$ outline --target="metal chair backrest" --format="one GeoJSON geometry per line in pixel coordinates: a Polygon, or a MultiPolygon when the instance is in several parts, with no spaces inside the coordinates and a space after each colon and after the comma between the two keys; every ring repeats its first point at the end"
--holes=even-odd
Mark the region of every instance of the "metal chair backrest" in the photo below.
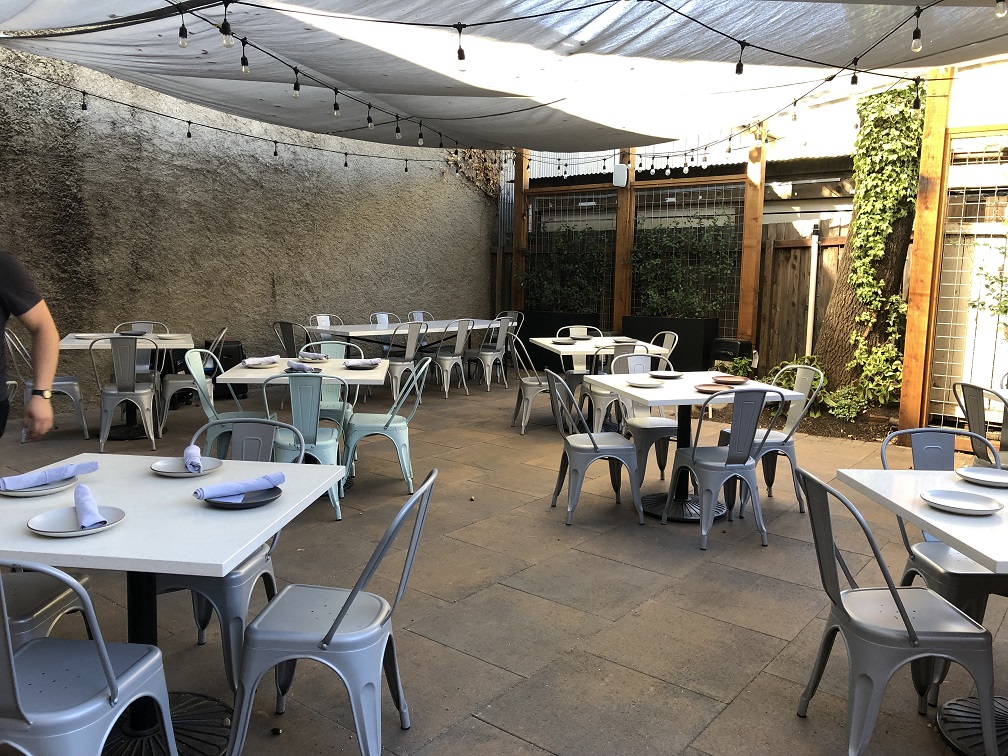
{"type": "Polygon", "coordinates": [[[306,328],[299,323],[288,321],[274,321],[273,328],[276,335],[281,344],[287,358],[296,358],[300,349],[298,345],[299,339],[303,344],[311,341],[310,335],[306,328]]]}
{"type": "Polygon", "coordinates": [[[389,621],[404,593],[409,579],[433,490],[434,484],[438,475],[438,469],[434,467],[421,485],[410,497],[396,515],[386,530],[336,616],[329,630],[318,645],[324,651],[332,641],[341,623],[361,591],[365,589],[411,514],[415,512],[411,535],[394,600],[390,602],[389,614],[383,621],[389,621]]]}
{"type": "Polygon", "coordinates": [[[422,321],[408,321],[396,325],[390,341],[390,351],[402,349],[402,355],[396,354],[396,359],[407,361],[414,360],[422,339],[428,328],[427,323],[422,321]]]}
{"type": "MultiPolygon", "coordinates": [[[[14,659],[9,624],[9,615],[2,581],[0,581],[0,719],[23,722],[26,726],[31,724],[24,712],[19,691],[30,691],[32,680],[18,680],[14,659]]],[[[55,578],[70,587],[79,599],[89,633],[95,648],[109,693],[109,703],[115,703],[119,696],[118,683],[99,627],[90,596],[78,582],[64,572],[45,565],[22,561],[0,560],[0,566],[45,574],[55,578]]],[[[49,712],[52,716],[58,712],[49,712]]]]}
{"type": "Polygon", "coordinates": [[[199,437],[213,427],[222,427],[231,432],[230,450],[232,460],[272,462],[274,437],[277,429],[285,429],[292,432],[299,452],[295,463],[301,463],[304,457],[305,441],[304,437],[298,428],[292,425],[278,421],[264,418],[235,418],[222,420],[212,420],[204,424],[193,434],[190,445],[198,445],[199,437]]]}
{"type": "MultiPolygon", "coordinates": [[[[292,374],[272,375],[265,379],[262,385],[263,401],[267,416],[269,412],[267,390],[271,382],[286,380],[289,385],[289,395],[291,408],[292,424],[300,430],[307,445],[318,444],[319,428],[319,416],[321,407],[322,389],[323,381],[336,384],[339,388],[341,396],[347,397],[349,392],[346,382],[338,377],[304,373],[290,373],[292,374]]],[[[341,429],[345,426],[346,405],[344,405],[342,416],[336,421],[341,429]]]]}
{"type": "Polygon", "coordinates": [[[390,323],[398,323],[402,322],[400,317],[394,313],[390,312],[373,312],[370,316],[370,323],[386,326],[390,323]]]}
{"type": "Polygon", "coordinates": [[[413,322],[431,321],[435,319],[431,313],[425,310],[413,310],[408,313],[407,320],[413,322]]]}
{"type": "Polygon", "coordinates": [[[508,317],[511,321],[511,326],[510,330],[513,335],[518,335],[524,322],[525,317],[521,311],[516,310],[500,311],[495,317],[496,320],[502,317],[508,317]]]}
{"type": "Polygon", "coordinates": [[[562,327],[557,330],[556,337],[568,336],[572,337],[577,336],[585,336],[600,337],[603,335],[600,329],[596,327],[587,325],[571,325],[562,327]]]}
{"type": "Polygon", "coordinates": [[[485,332],[483,344],[480,349],[503,353],[506,347],[506,338],[510,330],[511,320],[508,316],[503,316],[493,320],[485,332]]]}
{"type": "Polygon", "coordinates": [[[169,328],[165,323],[158,321],[144,320],[142,321],[129,321],[118,324],[114,329],[114,333],[119,333],[123,331],[141,331],[144,333],[169,333],[169,328]]]}
{"type": "MultiPolygon", "coordinates": [[[[775,401],[777,407],[768,426],[772,430],[783,413],[784,400],[781,391],[774,389],[754,389],[737,389],[733,391],[732,416],[726,466],[735,466],[744,465],[752,459],[758,459],[768,434],[764,434],[759,444],[753,448],[760,417],[767,401],[775,401]]],[[[699,443],[702,424],[709,404],[719,404],[727,392],[723,391],[712,395],[702,405],[699,419],[693,441],[692,452],[694,460],[699,443]]]]}
{"type": "Polygon", "coordinates": [[[563,377],[546,368],[545,372],[550,389],[551,403],[554,417],[559,431],[566,438],[573,435],[587,434],[596,452],[599,448],[587,422],[578,405],[573,393],[563,377]]]}
{"type": "Polygon", "coordinates": [[[843,504],[860,526],[867,540],[907,631],[909,645],[916,646],[918,642],[916,633],[877,544],[868,525],[858,510],[840,493],[806,471],[799,469],[797,473],[802,488],[805,492],[822,584],[835,609],[844,619],[851,620],[843,604],[838,570],[839,566],[851,588],[859,588],[834,540],[829,501],[831,497],[843,504]]]}
{"type": "Polygon", "coordinates": [[[615,355],[610,364],[610,373],[615,374],[646,374],[653,370],[672,371],[673,367],[667,358],[656,355],[651,355],[647,353],[633,352],[615,355]],[[653,367],[656,361],[658,367],[653,367]]]}
{"type": "Polygon", "coordinates": [[[19,381],[23,384],[32,379],[33,374],[30,353],[15,333],[8,329],[5,329],[5,336],[6,352],[10,357],[7,362],[13,365],[15,373],[19,381]],[[22,368],[26,369],[23,374],[22,368]]]}
{"type": "Polygon", "coordinates": [[[667,331],[660,331],[653,336],[650,343],[668,350],[668,357],[675,348],[679,338],[677,332],[667,331]]]}
{"type": "MultiPolygon", "coordinates": [[[[1002,429],[1008,426],[1008,408],[1001,396],[987,388],[963,382],[953,384],[953,392],[958,403],[963,412],[970,431],[986,438],[987,432],[986,403],[991,400],[1002,405],[1002,429]]],[[[993,458],[989,457],[985,446],[972,440],[973,455],[989,464],[993,464],[993,458]]],[[[1008,433],[1002,432],[1000,443],[1000,451],[1008,450],[1008,433]]]]}
{"type": "MultiPolygon", "coordinates": [[[[218,419],[218,415],[214,407],[213,387],[214,385],[213,378],[224,371],[217,355],[213,351],[202,349],[187,350],[184,358],[186,366],[194,380],[201,403],[209,419],[218,419]],[[209,374],[207,366],[209,362],[209,374]]],[[[243,410],[231,384],[221,384],[227,386],[233,400],[239,411],[243,410]]]]}
{"type": "Polygon", "coordinates": [[[328,327],[334,325],[343,325],[344,323],[341,317],[333,314],[323,313],[318,314],[309,315],[308,322],[308,326],[313,326],[328,327]]]}
{"type": "Polygon", "coordinates": [[[514,359],[514,366],[520,380],[535,381],[537,385],[541,386],[545,385],[545,381],[534,368],[532,360],[529,356],[526,348],[520,339],[513,333],[508,336],[510,349],[514,359]]]}
{"type": "Polygon", "coordinates": [[[446,337],[438,344],[437,357],[451,357],[461,358],[464,354],[470,333],[474,325],[474,319],[459,319],[450,323],[446,332],[446,337]],[[451,330],[454,325],[456,330],[451,330]]]}
{"type": "Polygon", "coordinates": [[[313,341],[305,345],[306,350],[318,352],[326,355],[333,359],[349,359],[363,358],[364,354],[363,349],[357,344],[348,341],[336,339],[331,339],[323,341],[313,341]]]}
{"type": "Polygon", "coordinates": [[[116,390],[125,393],[131,393],[137,391],[137,361],[138,343],[143,343],[145,350],[148,343],[154,356],[154,365],[160,364],[160,350],[158,344],[152,339],[148,337],[118,336],[96,338],[91,342],[89,348],[95,379],[100,394],[103,384],[99,376],[96,357],[96,345],[105,341],[109,342],[116,390]]]}
{"type": "Polygon", "coordinates": [[[412,391],[414,397],[412,406],[405,418],[407,425],[415,414],[420,403],[427,373],[432,361],[432,357],[423,357],[415,366],[413,370],[408,373],[409,377],[402,385],[399,392],[388,413],[386,421],[383,427],[387,429],[395,417],[406,404],[407,400],[412,391]]]}
{"type": "Polygon", "coordinates": [[[793,382],[793,389],[804,395],[804,401],[790,401],[782,430],[789,440],[801,421],[809,411],[825,380],[824,372],[815,366],[796,364],[790,364],[781,368],[772,378],[770,384],[776,386],[785,386],[793,382]]]}

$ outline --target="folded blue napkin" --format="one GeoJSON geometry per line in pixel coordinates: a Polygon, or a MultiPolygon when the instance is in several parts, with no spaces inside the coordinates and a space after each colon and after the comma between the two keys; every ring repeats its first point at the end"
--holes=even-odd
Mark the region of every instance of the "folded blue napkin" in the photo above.
{"type": "Polygon", "coordinates": [[[320,361],[324,361],[328,360],[328,356],[320,353],[302,350],[297,357],[302,360],[320,361]]]}
{"type": "Polygon", "coordinates": [[[280,485],[286,480],[283,472],[274,472],[258,478],[248,480],[223,483],[206,486],[196,489],[193,495],[198,499],[212,499],[220,501],[236,503],[243,501],[244,493],[258,491],[267,490],[280,485]]]}
{"type": "Polygon", "coordinates": [[[280,359],[279,355],[272,355],[274,356],[262,357],[254,357],[243,359],[241,364],[244,366],[250,366],[270,364],[278,363],[280,359]]]}
{"type": "Polygon", "coordinates": [[[72,464],[46,469],[33,471],[18,475],[0,478],[0,490],[14,491],[30,488],[52,482],[69,479],[75,476],[93,472],[98,469],[98,463],[93,461],[79,464],[72,464]]]}
{"type": "Polygon", "coordinates": [[[289,360],[287,364],[287,368],[285,372],[293,372],[316,373],[321,372],[320,368],[310,366],[304,363],[293,360],[289,360]]]}
{"type": "Polygon", "coordinates": [[[107,524],[107,520],[102,518],[97,505],[89,489],[86,485],[81,484],[75,487],[74,494],[75,507],[79,524],[82,530],[107,524]]]}
{"type": "Polygon", "coordinates": [[[186,469],[193,473],[198,473],[202,471],[202,456],[200,447],[196,445],[190,445],[185,448],[183,452],[183,459],[186,469]]]}
{"type": "Polygon", "coordinates": [[[366,359],[350,359],[344,360],[344,366],[348,368],[361,367],[377,367],[381,362],[381,358],[368,358],[366,359]]]}

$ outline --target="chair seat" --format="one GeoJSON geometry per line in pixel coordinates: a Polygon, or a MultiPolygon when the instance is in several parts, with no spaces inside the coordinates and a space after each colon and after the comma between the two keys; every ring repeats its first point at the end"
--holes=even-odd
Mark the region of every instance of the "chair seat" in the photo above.
{"type": "MultiPolygon", "coordinates": [[[[385,431],[384,427],[388,419],[387,414],[355,412],[348,424],[348,434],[351,427],[357,431],[368,430],[378,433],[385,431]]],[[[403,428],[408,427],[405,417],[396,415],[389,424],[388,430],[403,428]]]]}
{"type": "MultiPolygon", "coordinates": [[[[305,453],[311,455],[312,449],[339,443],[340,431],[338,428],[327,428],[319,427],[316,440],[314,444],[306,444],[305,453]]],[[[300,449],[300,445],[291,431],[279,427],[274,434],[274,447],[279,447],[288,451],[296,451],[300,449]]]]}
{"type": "Polygon", "coordinates": [[[634,449],[633,443],[617,432],[601,432],[592,434],[598,447],[598,452],[596,452],[591,440],[591,436],[587,434],[574,434],[566,437],[566,444],[574,451],[601,454],[608,450],[615,452],[624,452],[634,449]]]}
{"type": "Polygon", "coordinates": [[[648,415],[635,415],[626,419],[626,428],[632,432],[634,429],[647,430],[665,430],[672,431],[677,429],[677,422],[675,419],[658,416],[648,415]]]}
{"type": "Polygon", "coordinates": [[[102,388],[102,396],[118,395],[124,397],[132,395],[137,395],[153,393],[154,389],[153,383],[149,382],[137,382],[135,385],[135,390],[130,392],[120,392],[115,383],[105,384],[102,388]]]}
{"type": "MultiPolygon", "coordinates": [[[[976,640],[978,648],[990,643],[988,631],[937,594],[923,587],[898,588],[898,592],[922,644],[934,641],[947,642],[949,635],[955,635],[962,641],[976,640]]],[[[909,645],[906,628],[888,587],[854,589],[841,592],[843,606],[853,620],[862,636],[871,638],[872,642],[905,647],[909,645]]]]}
{"type": "MultiPolygon", "coordinates": [[[[695,460],[691,448],[677,449],[675,459],[675,466],[685,465],[695,468],[711,468],[724,469],[730,473],[732,467],[726,467],[729,450],[728,446],[713,446],[709,447],[697,447],[695,451],[695,460]]],[[[750,457],[745,465],[732,466],[741,470],[755,466],[755,461],[750,457]]]]}
{"type": "Polygon", "coordinates": [[[914,566],[921,571],[934,573],[946,581],[956,581],[960,575],[962,580],[971,582],[986,577],[1008,585],[1008,576],[994,573],[960,552],[940,541],[933,540],[914,544],[911,548],[915,558],[914,566]]]}
{"type": "MultiPolygon", "coordinates": [[[[786,442],[793,444],[793,437],[789,439],[787,434],[781,431],[771,430],[768,435],[766,428],[759,428],[756,432],[753,447],[757,448],[766,436],[764,447],[765,450],[769,446],[782,444],[786,442]]],[[[721,429],[719,436],[719,445],[728,445],[730,437],[730,429],[721,429]]]]}
{"type": "MultiPolygon", "coordinates": [[[[317,652],[319,642],[328,631],[337,613],[350,593],[349,589],[295,584],[287,586],[268,604],[250,624],[246,632],[246,646],[267,647],[278,645],[286,648],[301,646],[317,652]],[[321,606],[329,607],[331,613],[318,611],[321,606]]],[[[392,612],[389,603],[381,596],[361,591],[343,620],[328,649],[332,651],[359,647],[366,637],[382,630],[382,625],[392,612]]]]}

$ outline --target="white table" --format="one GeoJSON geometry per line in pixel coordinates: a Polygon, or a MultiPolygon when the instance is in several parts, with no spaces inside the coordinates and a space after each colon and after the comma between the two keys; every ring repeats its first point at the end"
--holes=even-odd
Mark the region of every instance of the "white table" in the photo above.
{"type": "MultiPolygon", "coordinates": [[[[389,337],[393,335],[397,326],[404,326],[404,323],[389,322],[386,326],[373,323],[361,324],[341,324],[326,326],[306,326],[308,333],[325,334],[338,337],[342,339],[356,339],[373,343],[386,344],[379,337],[389,337]]],[[[464,318],[447,320],[435,320],[423,321],[427,326],[426,336],[430,337],[439,335],[443,338],[446,334],[457,331],[457,321],[464,318]]],[[[496,321],[484,319],[473,319],[473,330],[486,330],[496,321]]]]}
{"type": "Polygon", "coordinates": [[[567,343],[555,344],[556,337],[533,337],[529,341],[534,345],[564,357],[574,358],[579,357],[587,359],[597,354],[612,355],[617,344],[633,346],[637,352],[642,353],[645,348],[648,354],[664,356],[669,355],[669,350],[651,343],[637,340],[631,341],[623,341],[621,337],[594,337],[590,339],[577,339],[571,344],[567,343]]]}
{"type": "MultiPolygon", "coordinates": [[[[626,402],[651,407],[675,406],[679,408],[677,422],[677,448],[685,448],[692,444],[692,406],[704,403],[711,395],[696,391],[696,385],[713,383],[713,376],[723,374],[716,371],[684,372],[681,378],[662,380],[659,388],[642,388],[630,386],[627,381],[635,378],[639,379],[646,376],[625,374],[589,375],[584,376],[585,383],[602,390],[614,393],[626,402]]],[[[683,522],[698,522],[700,514],[699,502],[688,495],[688,480],[686,475],[680,477],[668,519],[683,522]]],[[[754,380],[749,381],[737,389],[771,389],[780,391],[785,401],[801,400],[805,396],[797,391],[784,389],[754,380]]],[[[666,500],[665,494],[659,497],[652,495],[645,508],[649,514],[661,516],[666,500]]],[[[734,392],[728,391],[716,397],[713,404],[729,404],[733,402],[734,392]]],[[[715,512],[719,518],[726,510],[724,504],[719,502],[715,512]]]]}
{"type": "MultiPolygon", "coordinates": [[[[837,469],[837,479],[879,505],[928,532],[990,570],[999,573],[1008,573],[1008,490],[969,484],[952,471],[837,469]],[[984,495],[1004,503],[1006,508],[988,516],[965,516],[934,509],[919,497],[922,492],[935,489],[962,491],[984,495]]],[[[983,753],[982,742],[975,734],[979,729],[979,715],[975,697],[946,702],[939,710],[937,721],[940,732],[961,753],[983,753]]],[[[998,742],[1003,743],[1008,734],[1008,726],[998,723],[998,742]]],[[[997,696],[996,707],[1003,711],[1008,705],[1008,700],[997,696]]]]}
{"type": "MultiPolygon", "coordinates": [[[[157,644],[157,614],[155,572],[223,577],[343,477],[346,468],[339,466],[226,461],[220,469],[203,477],[174,479],[157,476],[149,469],[159,456],[81,454],[53,465],[98,461],[99,470],[80,478],[91,490],[98,504],[118,507],[127,513],[121,523],[107,530],[76,538],[54,538],[37,535],[27,529],[26,522],[40,512],[74,506],[73,488],[39,498],[1,498],[0,503],[0,554],[4,559],[35,561],[62,568],[121,570],[127,572],[128,639],[132,642],[157,644]],[[283,494],[273,502],[248,510],[216,510],[191,495],[201,485],[256,477],[278,470],[284,472],[283,494]]],[[[147,731],[157,718],[151,705],[130,711],[138,730],[147,731]]],[[[185,729],[185,722],[175,726],[177,738],[185,729]]],[[[205,723],[199,723],[196,729],[205,729],[205,723]]]]}
{"type": "MultiPolygon", "coordinates": [[[[367,370],[345,368],[343,359],[331,358],[323,362],[311,363],[316,367],[320,367],[322,371],[316,375],[340,377],[349,385],[379,386],[384,384],[389,368],[389,360],[383,359],[378,366],[367,370]]],[[[215,383],[231,383],[262,384],[269,376],[286,375],[287,359],[282,357],[279,362],[266,368],[253,368],[242,366],[241,363],[216,376],[215,383]]]]}
{"type": "MultiPolygon", "coordinates": [[[[194,349],[194,341],[191,333],[171,333],[169,334],[144,334],[144,338],[151,338],[161,350],[182,349],[194,349]]],[[[60,350],[88,350],[93,340],[100,338],[105,338],[126,335],[113,333],[88,333],[84,335],[73,333],[69,333],[60,340],[59,345],[60,350]]],[[[110,350],[110,341],[103,341],[96,345],[95,349],[110,350]]]]}

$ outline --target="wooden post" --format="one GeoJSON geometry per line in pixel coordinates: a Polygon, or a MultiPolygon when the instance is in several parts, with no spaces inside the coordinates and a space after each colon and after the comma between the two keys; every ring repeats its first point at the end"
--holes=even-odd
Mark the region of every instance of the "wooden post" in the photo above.
{"type": "MultiPolygon", "coordinates": [[[[744,198],[742,246],[737,335],[737,339],[754,341],[758,319],[758,293],[761,253],[766,162],[762,138],[757,145],[749,149],[744,198]]],[[[765,133],[761,128],[759,136],[765,139],[765,133]]]]}
{"type": "Polygon", "coordinates": [[[630,313],[630,303],[632,287],[632,252],[634,237],[635,209],[634,168],[635,148],[624,148],[620,150],[619,162],[628,165],[627,186],[617,188],[617,198],[613,293],[613,331],[620,332],[622,328],[622,318],[630,313]]]}
{"type": "Polygon", "coordinates": [[[525,256],[528,246],[528,206],[525,192],[529,187],[529,174],[527,168],[528,150],[520,148],[515,150],[514,187],[511,280],[511,309],[523,310],[525,306],[524,296],[525,256]]]}
{"type": "Polygon", "coordinates": [[[947,146],[947,133],[950,92],[955,68],[943,68],[930,71],[925,108],[917,202],[910,261],[907,316],[899,420],[899,429],[922,427],[927,423],[929,398],[927,389],[931,366],[932,336],[937,304],[937,290],[940,262],[944,208],[946,167],[948,163],[947,146]]]}

